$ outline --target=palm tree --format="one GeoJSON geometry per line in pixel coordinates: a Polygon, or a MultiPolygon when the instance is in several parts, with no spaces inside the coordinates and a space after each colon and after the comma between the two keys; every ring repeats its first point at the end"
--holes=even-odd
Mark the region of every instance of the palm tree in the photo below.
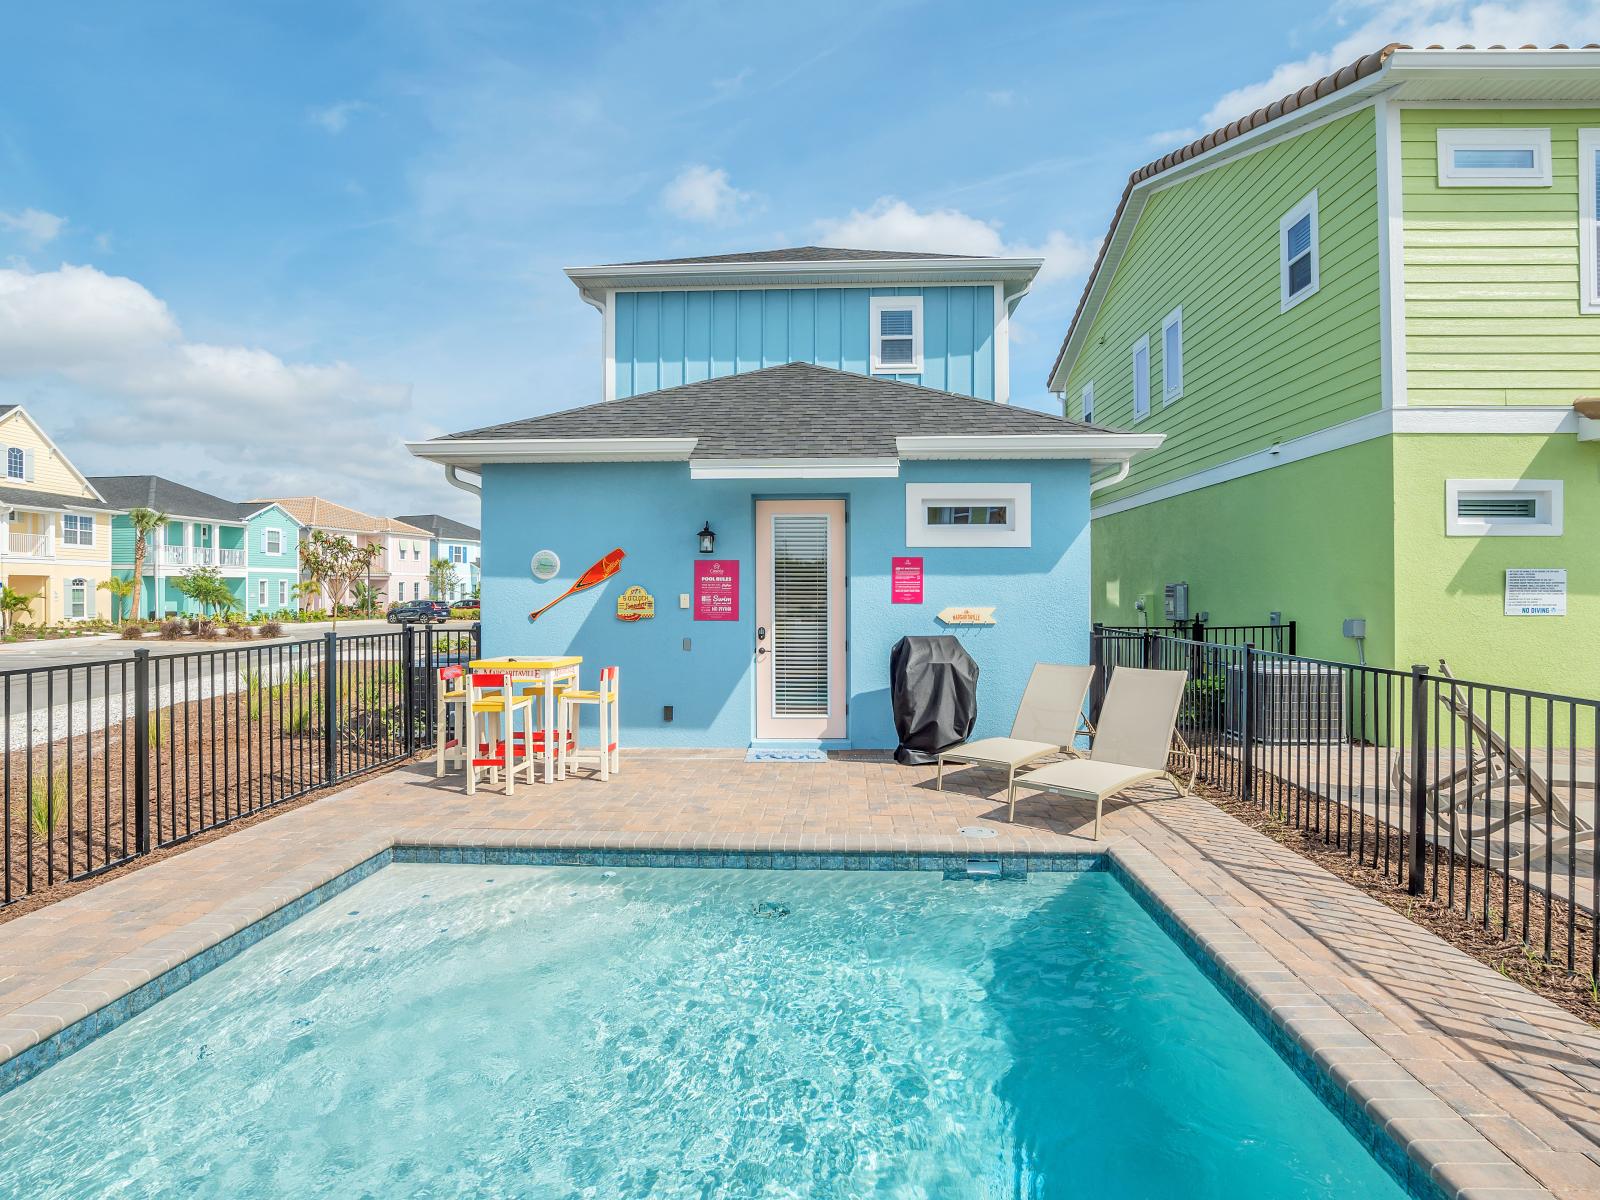
{"type": "Polygon", "coordinates": [[[119,621],[126,621],[133,613],[123,614],[123,607],[135,593],[136,587],[134,579],[114,576],[100,583],[97,589],[108,591],[115,602],[115,618],[119,621]]]}
{"type": "Polygon", "coordinates": [[[429,582],[431,595],[435,599],[450,600],[457,584],[458,578],[455,566],[450,560],[442,558],[432,560],[429,570],[429,582]]]}
{"type": "Polygon", "coordinates": [[[10,586],[0,586],[0,631],[9,633],[18,616],[24,614],[31,614],[31,606],[35,597],[16,592],[10,586]]]}
{"type": "Polygon", "coordinates": [[[134,532],[134,554],[132,604],[132,612],[135,617],[141,616],[141,594],[144,565],[149,546],[149,537],[167,523],[167,515],[148,508],[137,507],[130,510],[127,515],[134,532]]]}

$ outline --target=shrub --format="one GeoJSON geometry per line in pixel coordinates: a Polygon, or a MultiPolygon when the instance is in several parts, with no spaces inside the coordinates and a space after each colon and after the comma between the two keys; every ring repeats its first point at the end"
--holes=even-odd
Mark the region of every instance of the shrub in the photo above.
{"type": "Polygon", "coordinates": [[[253,628],[248,625],[240,623],[229,623],[227,627],[228,636],[238,640],[251,640],[255,635],[253,628]]]}
{"type": "Polygon", "coordinates": [[[209,618],[199,618],[192,623],[192,632],[197,638],[206,639],[212,639],[216,637],[217,631],[217,624],[209,618]]]}
{"type": "Polygon", "coordinates": [[[64,778],[58,773],[53,780],[54,785],[47,790],[45,780],[41,778],[35,778],[32,783],[29,796],[29,820],[33,833],[40,838],[46,837],[61,821],[66,812],[66,791],[64,778]]]}
{"type": "Polygon", "coordinates": [[[135,622],[131,622],[123,626],[120,636],[126,640],[136,640],[142,638],[145,632],[143,626],[135,622]]]}
{"type": "Polygon", "coordinates": [[[284,635],[284,629],[281,623],[275,619],[269,619],[260,626],[259,637],[266,639],[280,638],[284,635]]]}
{"type": "Polygon", "coordinates": [[[188,626],[183,620],[176,618],[169,618],[161,622],[158,635],[160,639],[169,641],[182,639],[188,630],[188,626]]]}

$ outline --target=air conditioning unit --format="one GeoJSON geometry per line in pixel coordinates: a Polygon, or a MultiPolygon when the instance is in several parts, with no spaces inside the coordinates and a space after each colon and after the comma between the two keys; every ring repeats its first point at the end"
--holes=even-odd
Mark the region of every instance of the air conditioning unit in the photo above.
{"type": "MultiPolygon", "coordinates": [[[[1341,670],[1316,664],[1267,662],[1253,664],[1251,681],[1252,737],[1258,743],[1302,744],[1345,739],[1345,676],[1341,670]]],[[[1244,667],[1242,662],[1228,665],[1226,673],[1225,711],[1228,735],[1243,737],[1244,703],[1244,667]]]]}

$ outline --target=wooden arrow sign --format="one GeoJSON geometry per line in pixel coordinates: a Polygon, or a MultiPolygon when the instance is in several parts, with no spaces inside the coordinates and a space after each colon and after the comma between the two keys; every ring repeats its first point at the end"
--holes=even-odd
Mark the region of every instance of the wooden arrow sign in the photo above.
{"type": "Polygon", "coordinates": [[[943,625],[993,625],[997,623],[994,618],[995,606],[956,606],[946,608],[940,611],[937,618],[943,625]]]}

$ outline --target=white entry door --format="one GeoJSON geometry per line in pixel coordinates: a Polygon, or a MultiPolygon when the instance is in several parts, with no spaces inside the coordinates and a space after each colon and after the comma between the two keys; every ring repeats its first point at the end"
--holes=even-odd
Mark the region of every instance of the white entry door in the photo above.
{"type": "Polygon", "coordinates": [[[845,605],[844,544],[845,504],[844,500],[757,501],[757,644],[755,736],[759,739],[833,739],[846,737],[845,688],[845,605]]]}

